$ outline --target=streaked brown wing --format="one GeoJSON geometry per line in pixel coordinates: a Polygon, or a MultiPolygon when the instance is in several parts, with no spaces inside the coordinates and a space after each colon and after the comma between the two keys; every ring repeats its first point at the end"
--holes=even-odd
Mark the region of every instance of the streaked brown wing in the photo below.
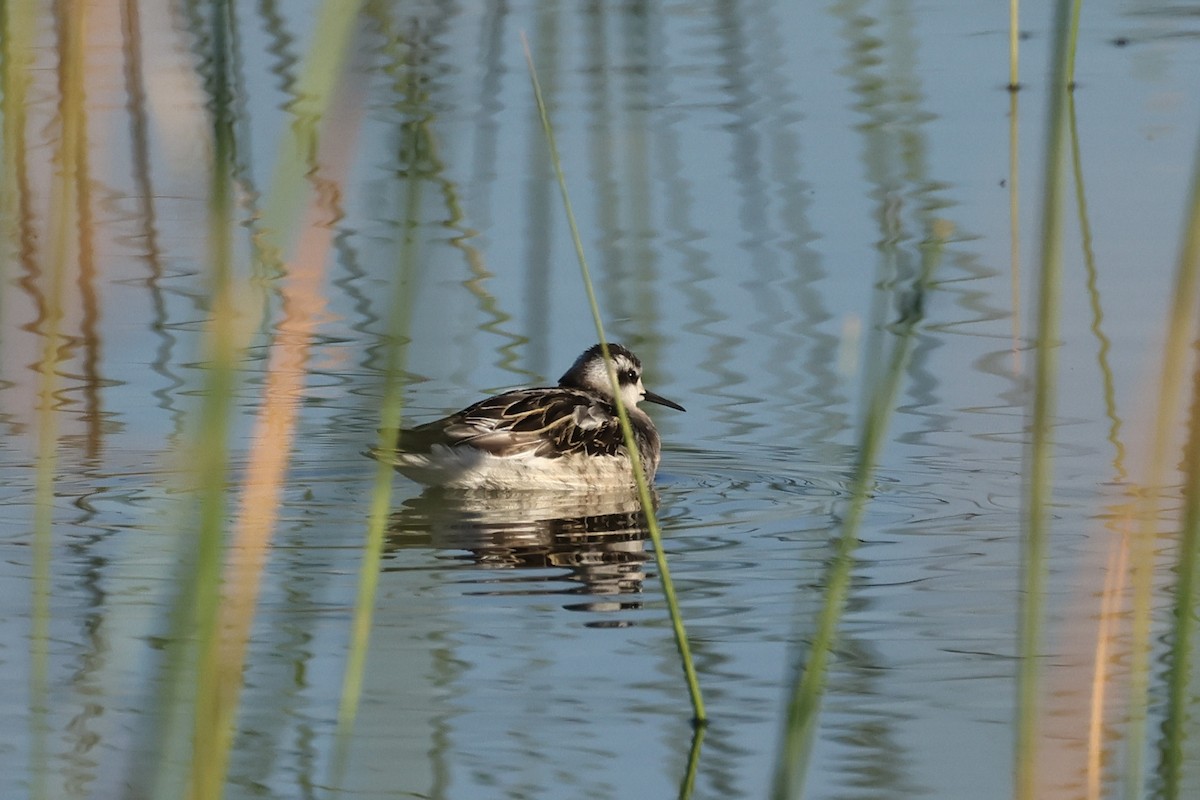
{"type": "Polygon", "coordinates": [[[552,390],[516,390],[483,400],[451,416],[401,433],[399,443],[400,449],[411,452],[427,452],[436,444],[452,447],[468,446],[502,457],[530,453],[540,457],[553,458],[573,453],[592,455],[613,455],[625,452],[618,421],[606,405],[585,393],[560,388],[552,390]]]}

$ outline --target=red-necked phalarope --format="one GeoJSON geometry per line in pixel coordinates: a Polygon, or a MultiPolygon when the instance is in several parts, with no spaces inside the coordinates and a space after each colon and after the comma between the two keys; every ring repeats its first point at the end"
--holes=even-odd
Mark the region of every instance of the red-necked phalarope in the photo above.
{"type": "MultiPolygon", "coordinates": [[[[557,387],[517,389],[481,401],[443,419],[400,432],[394,457],[390,461],[398,471],[421,483],[454,488],[498,489],[590,487],[607,488],[632,484],[632,473],[601,349],[598,343],[583,353],[560,379],[557,387]]],[[[643,400],[683,411],[683,407],[643,388],[640,359],[624,346],[608,344],[642,464],[649,479],[653,479],[660,459],[660,438],[649,416],[636,405],[643,400]]]]}

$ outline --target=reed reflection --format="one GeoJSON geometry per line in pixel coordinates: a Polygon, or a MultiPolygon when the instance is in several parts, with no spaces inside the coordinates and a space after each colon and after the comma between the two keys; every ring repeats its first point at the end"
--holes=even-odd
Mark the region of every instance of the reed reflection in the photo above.
{"type": "MultiPolygon", "coordinates": [[[[578,594],[591,599],[563,606],[569,610],[603,612],[641,608],[640,601],[623,600],[620,596],[640,594],[646,577],[644,565],[651,557],[644,547],[649,531],[634,491],[568,493],[548,491],[468,491],[433,488],[408,501],[390,517],[385,556],[394,558],[399,550],[414,547],[466,552],[447,558],[464,560],[479,568],[489,570],[537,570],[537,574],[508,576],[484,575],[470,581],[487,586],[479,594],[499,595],[578,594]],[[563,574],[547,578],[544,569],[563,569],[563,574]]],[[[631,624],[611,621],[599,626],[631,624]]]]}

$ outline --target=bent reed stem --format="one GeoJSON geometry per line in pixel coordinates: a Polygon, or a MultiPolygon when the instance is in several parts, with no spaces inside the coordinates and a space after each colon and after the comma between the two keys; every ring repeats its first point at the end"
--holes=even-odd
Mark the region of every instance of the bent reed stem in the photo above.
{"type": "Polygon", "coordinates": [[[654,510],[648,482],[640,458],[627,412],[622,401],[618,379],[612,363],[601,315],[568,191],[551,122],[546,107],[527,38],[522,30],[521,39],[541,122],[547,141],[553,166],[594,323],[613,389],[614,400],[647,526],[654,548],[655,559],[669,611],[676,644],[683,664],[696,724],[706,724],[707,717],[686,633],[662,543],[661,531],[654,510]]]}

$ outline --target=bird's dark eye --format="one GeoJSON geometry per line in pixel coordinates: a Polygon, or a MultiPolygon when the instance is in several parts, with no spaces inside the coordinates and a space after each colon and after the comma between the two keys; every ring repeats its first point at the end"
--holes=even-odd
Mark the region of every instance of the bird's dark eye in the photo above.
{"type": "Polygon", "coordinates": [[[637,382],[637,373],[632,369],[626,369],[622,375],[622,382],[632,384],[637,382]]]}

